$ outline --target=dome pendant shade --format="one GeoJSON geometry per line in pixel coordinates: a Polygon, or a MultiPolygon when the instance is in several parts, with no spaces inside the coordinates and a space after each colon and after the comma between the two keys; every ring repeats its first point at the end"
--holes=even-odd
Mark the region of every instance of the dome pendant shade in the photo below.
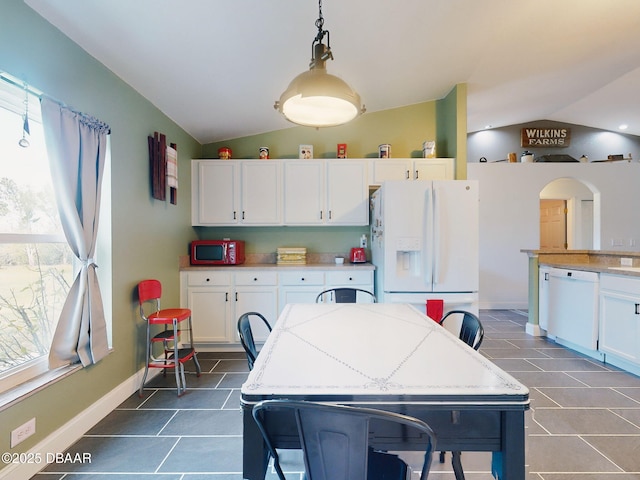
{"type": "Polygon", "coordinates": [[[317,127],[327,127],[340,125],[348,122],[364,111],[358,94],[345,82],[336,76],[328,74],[325,69],[316,66],[294,78],[276,104],[276,108],[290,121],[299,125],[317,127]]]}
{"type": "Polygon", "coordinates": [[[324,21],[322,14],[322,0],[319,0],[319,17],[315,22],[318,32],[312,43],[312,57],[309,65],[310,69],[294,78],[274,106],[291,123],[319,128],[341,125],[350,121],[365,111],[365,107],[361,103],[360,96],[346,83],[338,77],[328,74],[325,67],[326,61],[333,59],[329,38],[329,31],[323,29],[324,21]],[[326,35],[328,44],[321,43],[326,35]]]}

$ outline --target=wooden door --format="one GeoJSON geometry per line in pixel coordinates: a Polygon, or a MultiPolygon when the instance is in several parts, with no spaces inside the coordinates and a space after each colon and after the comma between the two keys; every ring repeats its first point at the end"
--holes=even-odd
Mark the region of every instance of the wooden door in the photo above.
{"type": "Polygon", "coordinates": [[[567,249],[567,208],[565,200],[545,199],[540,199],[540,249],[550,249],[563,250],[567,249]]]}

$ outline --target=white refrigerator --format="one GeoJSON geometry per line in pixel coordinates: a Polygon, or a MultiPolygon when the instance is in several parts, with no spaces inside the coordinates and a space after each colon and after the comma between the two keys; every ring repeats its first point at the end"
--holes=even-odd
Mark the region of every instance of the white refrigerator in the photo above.
{"type": "Polygon", "coordinates": [[[478,314],[479,260],[479,189],[477,181],[467,180],[414,181],[399,180],[385,182],[372,196],[371,250],[373,263],[376,267],[375,286],[378,301],[390,303],[410,303],[425,313],[427,299],[444,300],[444,312],[455,309],[463,309],[478,314]]]}

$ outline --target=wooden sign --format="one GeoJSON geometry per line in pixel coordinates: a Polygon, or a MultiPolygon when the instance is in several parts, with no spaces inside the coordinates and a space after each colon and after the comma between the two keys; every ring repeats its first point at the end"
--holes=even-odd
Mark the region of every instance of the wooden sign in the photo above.
{"type": "Polygon", "coordinates": [[[544,128],[530,127],[521,129],[521,146],[530,148],[541,147],[566,147],[570,146],[571,128],[544,128]]]}

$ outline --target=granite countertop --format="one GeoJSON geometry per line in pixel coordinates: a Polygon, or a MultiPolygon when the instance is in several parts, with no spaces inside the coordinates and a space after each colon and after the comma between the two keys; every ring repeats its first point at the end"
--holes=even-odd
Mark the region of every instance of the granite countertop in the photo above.
{"type": "Polygon", "coordinates": [[[562,251],[546,250],[531,250],[523,249],[522,252],[527,254],[531,257],[538,257],[538,265],[544,266],[602,273],[640,277],[640,252],[609,251],[593,250],[566,250],[562,251]],[[627,266],[621,264],[621,258],[631,259],[631,265],[627,266]]]}

